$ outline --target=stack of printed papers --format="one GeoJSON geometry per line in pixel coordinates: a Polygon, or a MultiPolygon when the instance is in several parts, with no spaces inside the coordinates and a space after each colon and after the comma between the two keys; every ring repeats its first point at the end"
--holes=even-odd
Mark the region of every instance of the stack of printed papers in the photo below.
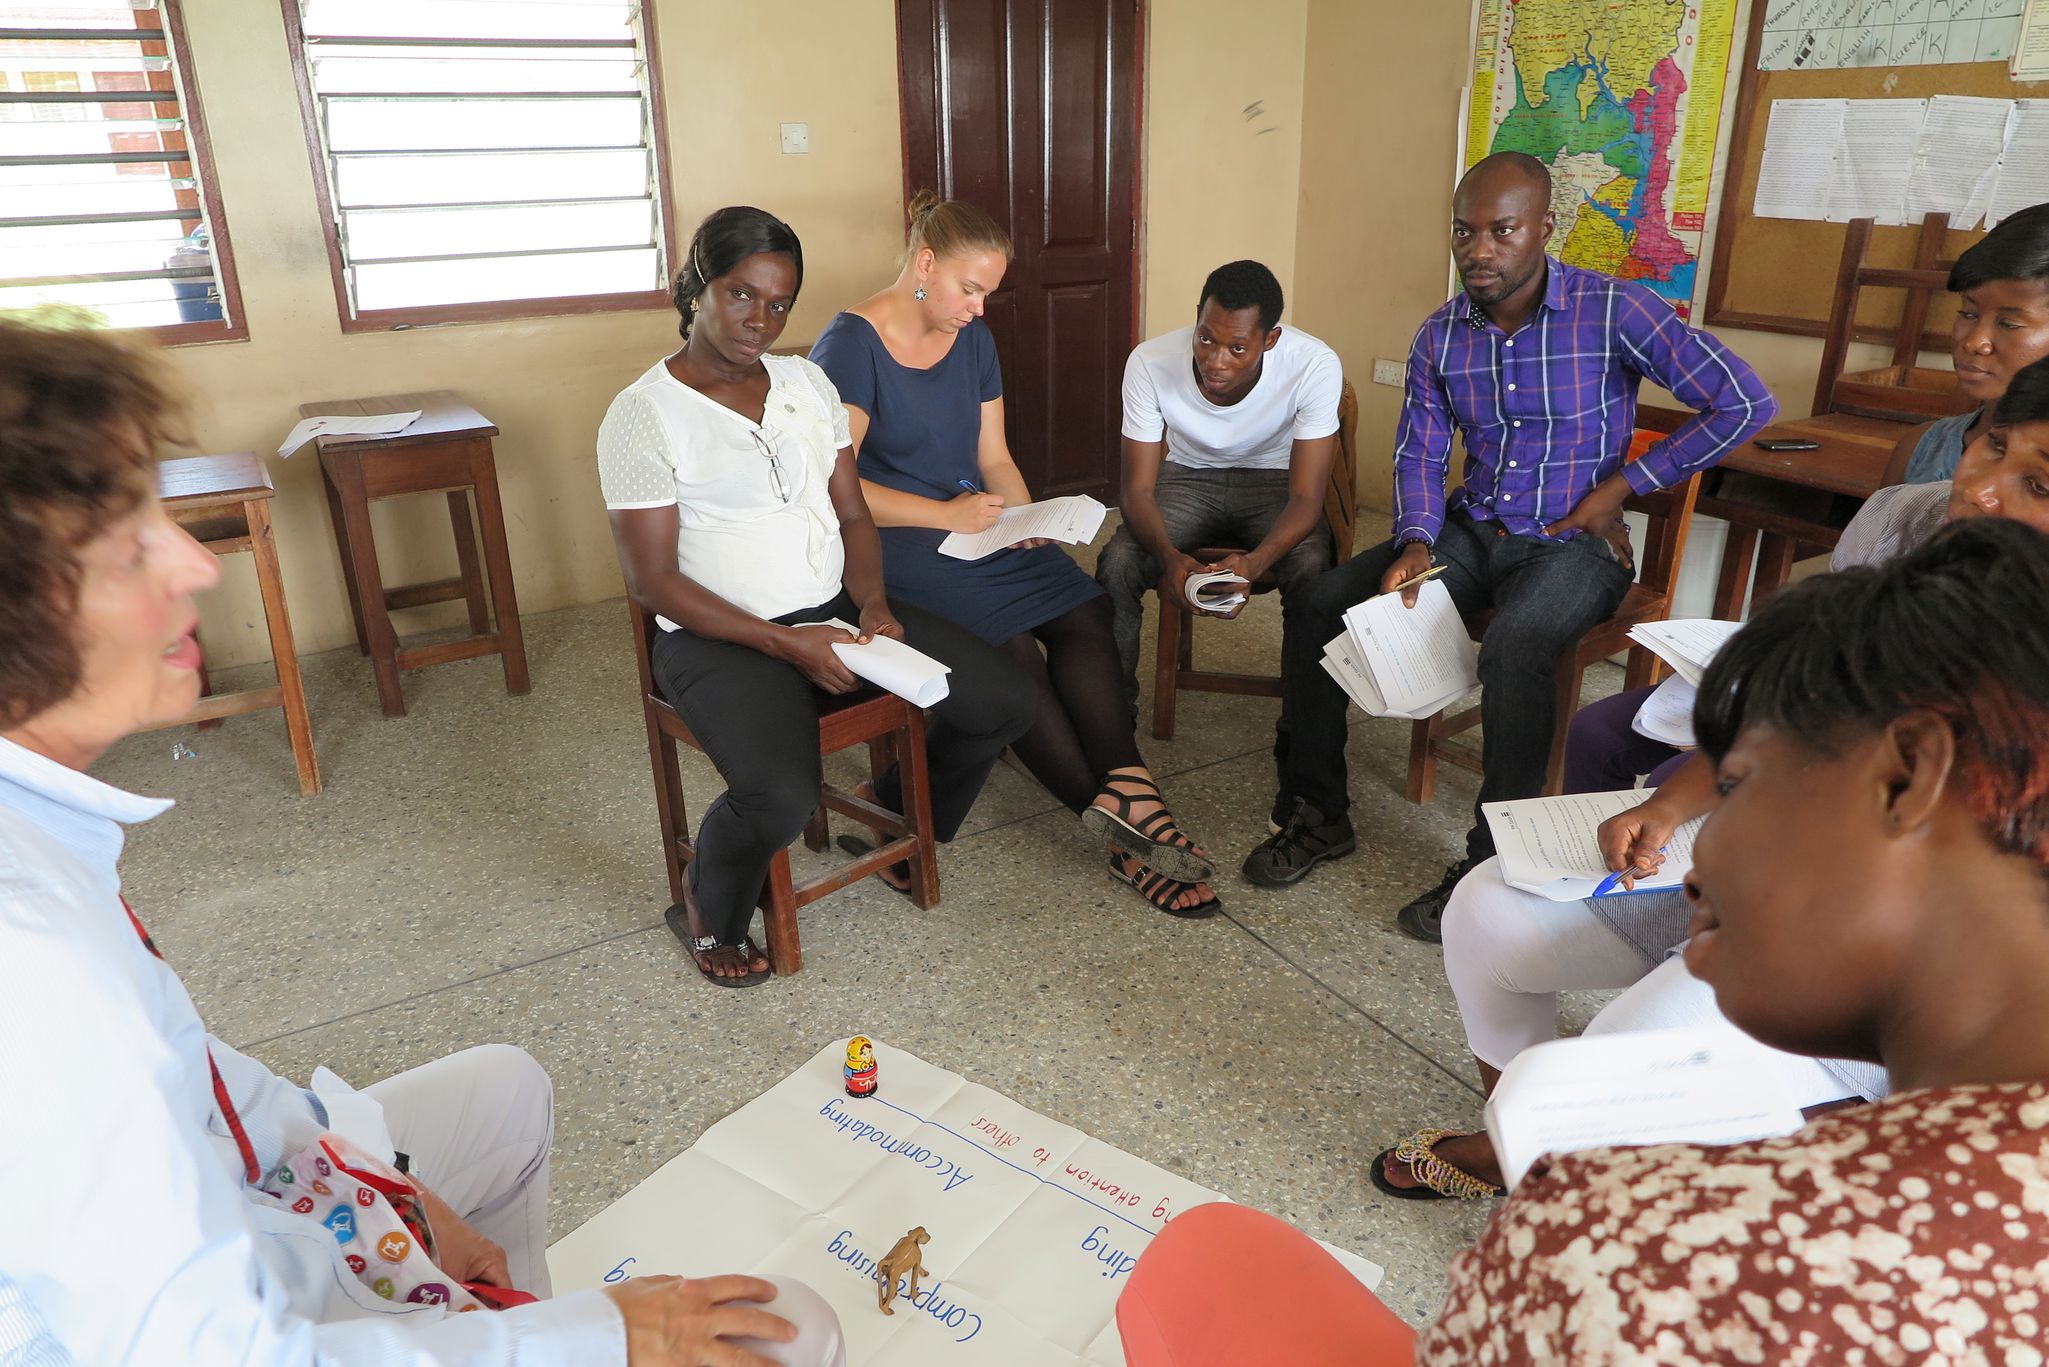
{"type": "Polygon", "coordinates": [[[1415,608],[1404,607],[1399,591],[1374,596],[1348,610],[1344,617],[1346,631],[1326,645],[1322,666],[1360,709],[1370,715],[1417,719],[1433,715],[1477,686],[1477,651],[1443,583],[1433,580],[1420,587],[1415,608]]]}
{"type": "Polygon", "coordinates": [[[1679,619],[1637,625],[1628,632],[1629,639],[1648,649],[1669,665],[1689,684],[1697,688],[1706,668],[1721,648],[1741,627],[1743,623],[1709,619],[1679,619]]]}
{"type": "Polygon", "coordinates": [[[1189,575],[1185,581],[1184,591],[1186,599],[1192,607],[1205,612],[1226,612],[1248,601],[1249,581],[1242,576],[1226,571],[1207,571],[1189,575]]]}

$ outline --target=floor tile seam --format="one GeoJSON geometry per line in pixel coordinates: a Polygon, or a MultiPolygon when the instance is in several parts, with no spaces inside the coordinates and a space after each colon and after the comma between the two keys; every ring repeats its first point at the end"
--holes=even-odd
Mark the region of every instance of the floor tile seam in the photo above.
{"type": "Polygon", "coordinates": [[[324,1020],[307,1024],[234,1046],[244,1052],[383,1011],[414,1004],[440,994],[465,988],[657,930],[667,931],[666,922],[656,921],[555,951],[521,963],[506,966],[367,1006],[324,1020]]]}
{"type": "Polygon", "coordinates": [[[1305,966],[1228,911],[1223,911],[1221,915],[1286,965],[1376,1027],[1391,1039],[1462,1089],[1484,1100],[1485,1094],[1471,1081],[1463,1077],[1398,1032],[1370,1010],[1305,966]]]}

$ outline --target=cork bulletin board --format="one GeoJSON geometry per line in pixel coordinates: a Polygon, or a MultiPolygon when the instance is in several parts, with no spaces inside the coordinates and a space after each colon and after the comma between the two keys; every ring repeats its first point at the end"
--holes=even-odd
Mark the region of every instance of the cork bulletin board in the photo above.
{"type": "MultiPolygon", "coordinates": [[[[2005,62],[1815,70],[1758,70],[1768,11],[1779,0],[1752,0],[1708,287],[1706,321],[1711,324],[1818,337],[1824,333],[1846,232],[1844,223],[1755,217],[1751,214],[1772,102],[1781,99],[1832,98],[1867,99],[1963,95],[2011,99],[2049,97],[2049,82],[2013,82],[2005,62]]],[[[1899,290],[1871,289],[1861,298],[1855,336],[1863,341],[1890,342],[1904,297],[1899,290]]],[[[1911,267],[1920,229],[1915,226],[1875,228],[1868,265],[1911,267]]],[[[1931,308],[1926,345],[1945,350],[1955,302],[1943,296],[1931,308]]],[[[1983,235],[1979,231],[1950,231],[1939,257],[1949,261],[1983,235]]]]}

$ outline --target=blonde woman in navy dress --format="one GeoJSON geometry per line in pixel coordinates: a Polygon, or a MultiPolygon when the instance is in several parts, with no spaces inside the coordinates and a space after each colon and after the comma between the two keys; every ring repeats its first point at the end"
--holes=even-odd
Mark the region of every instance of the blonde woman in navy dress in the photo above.
{"type": "Polygon", "coordinates": [[[1030,772],[1111,846],[1110,872],[1160,910],[1185,918],[1212,915],[1222,906],[1206,881],[1214,872],[1208,857],[1176,824],[1138,749],[1122,688],[1109,602],[1100,587],[1062,549],[1029,541],[972,562],[942,556],[937,546],[951,532],[977,533],[993,525],[1003,508],[1033,501],[1005,439],[1001,378],[993,339],[981,318],[987,297],[1001,283],[1012,250],[1009,236],[981,210],[922,192],[910,206],[909,252],[896,283],[835,318],[810,352],[847,405],[863,490],[882,536],[885,578],[892,601],[917,604],[965,626],[1030,672],[1039,685],[1037,719],[1012,748],[1030,772]]]}

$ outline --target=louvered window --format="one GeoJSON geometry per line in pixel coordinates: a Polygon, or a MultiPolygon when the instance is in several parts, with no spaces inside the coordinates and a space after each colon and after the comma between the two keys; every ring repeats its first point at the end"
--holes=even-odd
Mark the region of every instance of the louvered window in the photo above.
{"type": "Polygon", "coordinates": [[[27,4],[0,2],[0,311],[69,309],[108,327],[150,329],[166,343],[245,337],[229,244],[177,0],[44,0],[27,4]]]}
{"type": "Polygon", "coordinates": [[[663,305],[669,265],[658,106],[648,17],[632,0],[285,0],[344,326],[353,329],[663,305]]]}

